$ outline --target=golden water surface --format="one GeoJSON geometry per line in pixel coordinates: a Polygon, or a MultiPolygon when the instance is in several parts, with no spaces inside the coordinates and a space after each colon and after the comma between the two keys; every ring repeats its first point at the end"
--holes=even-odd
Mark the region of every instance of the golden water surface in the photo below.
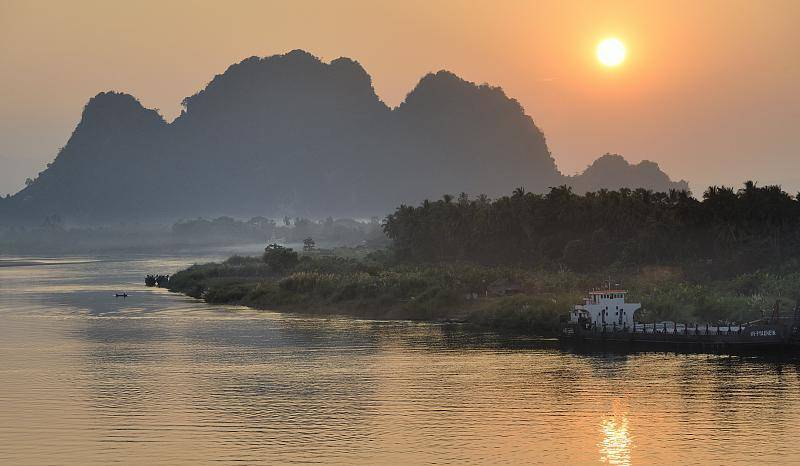
{"type": "Polygon", "coordinates": [[[652,353],[629,355],[584,355],[442,325],[307,317],[216,306],[139,285],[145,272],[173,272],[197,258],[0,258],[0,464],[288,464],[751,464],[800,463],[800,376],[798,360],[652,353]],[[129,298],[114,298],[115,291],[128,291],[129,298]]]}

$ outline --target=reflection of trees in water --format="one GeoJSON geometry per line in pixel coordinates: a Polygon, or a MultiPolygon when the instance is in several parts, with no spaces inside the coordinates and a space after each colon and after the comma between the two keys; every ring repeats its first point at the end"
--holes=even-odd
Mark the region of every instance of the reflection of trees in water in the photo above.
{"type": "Polygon", "coordinates": [[[770,420],[764,431],[773,430],[780,434],[787,432],[787,418],[786,413],[792,411],[792,394],[798,390],[797,378],[798,361],[782,356],[751,357],[729,356],[721,356],[709,359],[709,401],[715,414],[715,423],[722,428],[733,428],[746,419],[759,419],[770,420]]]}
{"type": "MultiPolygon", "coordinates": [[[[446,450],[461,435],[482,435],[494,439],[504,432],[477,420],[469,408],[485,404],[517,407],[509,416],[520,416],[532,406],[542,409],[530,387],[537,367],[524,363],[531,359],[525,351],[498,348],[493,336],[466,332],[456,327],[400,322],[355,321],[348,319],[294,318],[290,316],[273,320],[205,323],[185,332],[195,347],[191,358],[202,369],[193,382],[200,396],[195,401],[207,416],[227,425],[240,426],[240,432],[223,435],[231,441],[251,445],[274,458],[311,455],[324,449],[326,455],[355,451],[374,456],[385,448],[417,453],[430,447],[414,443],[447,431],[453,435],[437,439],[446,450]],[[501,359],[513,358],[523,362],[509,373],[491,364],[499,353],[501,359]]],[[[449,449],[450,454],[458,455],[465,452],[449,449]]],[[[483,448],[485,441],[474,447],[483,448]]]]}
{"type": "Polygon", "coordinates": [[[715,451],[774,459],[773,445],[789,445],[796,434],[798,363],[745,358],[651,353],[624,356],[582,355],[541,348],[521,348],[491,334],[471,334],[459,326],[273,315],[243,310],[238,315],[205,314],[195,318],[84,318],[72,320],[65,335],[80,341],[80,364],[69,382],[80,387],[81,400],[69,402],[88,416],[86,438],[101,439],[108,459],[124,451],[128,457],[153,458],[161,453],[179,458],[237,460],[248,463],[326,460],[343,463],[367,463],[370,459],[400,458],[409,463],[453,462],[578,463],[601,460],[617,464],[675,457],[686,462],[714,461],[715,451]],[[719,390],[731,392],[726,399],[719,390]]]}
{"type": "Polygon", "coordinates": [[[431,351],[461,351],[493,349],[521,351],[553,347],[552,343],[527,340],[514,336],[505,336],[490,332],[480,332],[463,325],[439,325],[421,322],[357,320],[337,317],[301,317],[291,314],[282,314],[276,318],[232,320],[221,320],[216,323],[208,322],[188,328],[183,335],[197,343],[217,341],[247,347],[287,346],[303,348],[322,346],[329,348],[353,349],[363,353],[374,353],[395,348],[431,351]]]}
{"type": "MultiPolygon", "coordinates": [[[[221,448],[222,444],[246,445],[253,449],[240,457],[257,453],[273,455],[290,454],[295,459],[318,448],[336,446],[352,452],[369,440],[370,432],[364,425],[371,409],[368,402],[373,396],[369,354],[375,350],[351,332],[326,332],[324,326],[293,326],[268,320],[160,319],[86,319],[86,327],[75,333],[87,344],[84,358],[88,401],[97,415],[101,438],[137,440],[160,436],[161,429],[188,428],[198,436],[214,435],[202,448],[221,448]]],[[[168,438],[187,440],[175,432],[168,438]]]]}
{"type": "Polygon", "coordinates": [[[378,338],[372,324],[349,321],[349,326],[332,319],[287,319],[199,322],[184,333],[194,348],[191,358],[197,370],[192,373],[195,390],[194,405],[216,423],[233,426],[235,431],[219,433],[222,442],[248,445],[253,448],[252,454],[267,455],[272,458],[311,458],[325,450],[326,457],[367,449],[375,433],[370,428],[369,419],[375,415],[374,355],[379,351],[378,338]]]}

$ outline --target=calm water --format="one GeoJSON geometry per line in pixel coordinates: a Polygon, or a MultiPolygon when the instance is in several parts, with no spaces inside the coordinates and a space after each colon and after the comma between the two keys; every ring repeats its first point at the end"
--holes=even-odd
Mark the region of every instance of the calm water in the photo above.
{"type": "Polygon", "coordinates": [[[139,286],[145,272],[170,272],[197,259],[140,257],[133,259],[62,258],[41,262],[0,259],[0,464],[200,464],[259,464],[306,463],[341,464],[675,464],[800,463],[800,365],[797,361],[694,355],[645,354],[624,356],[580,355],[529,345],[510,345],[495,336],[470,334],[453,327],[402,322],[381,322],[312,318],[205,305],[189,298],[139,286]],[[113,297],[121,289],[131,293],[127,300],[113,297]]]}

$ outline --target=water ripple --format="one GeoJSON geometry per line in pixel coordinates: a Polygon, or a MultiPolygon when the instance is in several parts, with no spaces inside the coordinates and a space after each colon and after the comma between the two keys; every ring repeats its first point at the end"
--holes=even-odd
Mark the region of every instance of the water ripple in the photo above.
{"type": "Polygon", "coordinates": [[[37,267],[29,257],[16,267],[7,262],[0,272],[0,464],[6,464],[382,464],[756,464],[800,462],[800,448],[796,441],[800,416],[800,362],[792,358],[773,359],[674,354],[584,355],[506,340],[491,334],[476,335],[451,326],[329,318],[325,319],[211,306],[137,284],[143,273],[181,267],[196,258],[139,258],[135,261],[78,258],[37,267]],[[124,288],[132,298],[117,300],[109,291],[124,288]]]}

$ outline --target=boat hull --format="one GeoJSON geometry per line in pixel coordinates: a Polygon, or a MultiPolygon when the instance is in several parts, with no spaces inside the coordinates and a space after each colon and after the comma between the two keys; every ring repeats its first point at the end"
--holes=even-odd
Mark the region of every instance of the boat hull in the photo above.
{"type": "Polygon", "coordinates": [[[800,351],[800,343],[788,326],[777,324],[746,327],[734,332],[722,331],[705,332],[701,329],[683,332],[655,331],[650,332],[632,332],[627,330],[601,331],[594,329],[583,329],[575,325],[567,325],[563,327],[559,340],[563,345],[599,349],[641,351],[711,352],[716,353],[767,352],[782,353],[800,351]]]}

